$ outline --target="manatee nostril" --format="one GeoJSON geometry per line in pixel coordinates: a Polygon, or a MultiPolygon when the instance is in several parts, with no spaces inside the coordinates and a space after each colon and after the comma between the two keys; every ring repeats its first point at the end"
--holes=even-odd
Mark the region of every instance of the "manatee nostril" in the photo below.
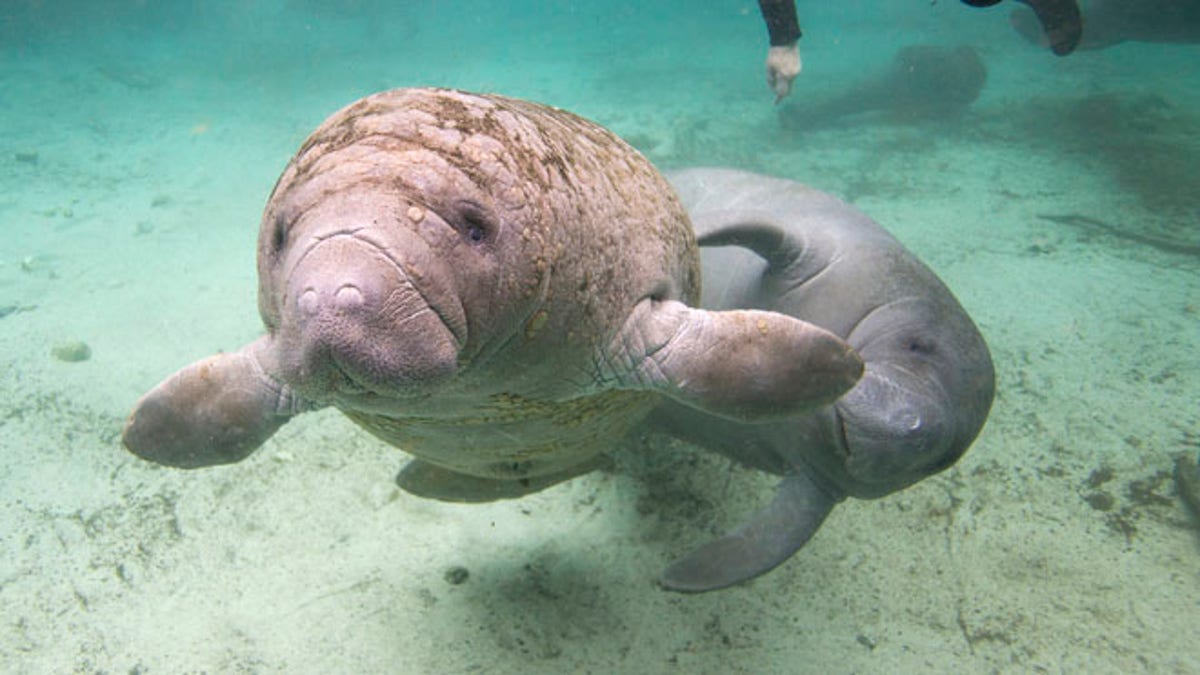
{"type": "Polygon", "coordinates": [[[327,296],[322,301],[322,294],[318,289],[308,288],[301,292],[296,301],[299,312],[307,316],[313,316],[321,313],[323,309],[331,309],[339,311],[352,311],[361,308],[365,303],[364,293],[360,288],[352,284],[344,284],[333,291],[332,300],[327,296]]]}
{"type": "Polygon", "coordinates": [[[338,309],[345,310],[352,310],[361,307],[364,303],[364,297],[362,291],[354,285],[347,284],[340,287],[336,292],[334,298],[335,304],[338,309]]]}
{"type": "Polygon", "coordinates": [[[318,312],[320,304],[317,292],[310,288],[303,291],[297,299],[297,305],[298,309],[302,314],[309,315],[313,315],[318,312]]]}

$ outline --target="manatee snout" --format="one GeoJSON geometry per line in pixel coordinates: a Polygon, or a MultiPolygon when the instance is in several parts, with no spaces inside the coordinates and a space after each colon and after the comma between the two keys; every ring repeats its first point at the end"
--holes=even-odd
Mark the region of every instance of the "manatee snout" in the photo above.
{"type": "Polygon", "coordinates": [[[348,232],[314,239],[292,266],[281,289],[280,322],[276,335],[284,347],[280,364],[286,381],[296,383],[297,390],[318,401],[341,395],[371,394],[401,396],[451,377],[456,370],[461,340],[451,325],[462,326],[462,309],[450,291],[438,287],[438,275],[417,266],[430,267],[431,259],[419,244],[410,243],[396,250],[371,240],[368,233],[348,232]]]}
{"type": "Polygon", "coordinates": [[[868,375],[835,406],[840,422],[843,448],[845,453],[844,468],[850,478],[851,492],[855,497],[870,498],[880,497],[908,486],[953,464],[969,444],[958,439],[953,421],[948,416],[947,407],[938,393],[925,390],[928,380],[906,381],[886,367],[868,368],[868,375]]]}

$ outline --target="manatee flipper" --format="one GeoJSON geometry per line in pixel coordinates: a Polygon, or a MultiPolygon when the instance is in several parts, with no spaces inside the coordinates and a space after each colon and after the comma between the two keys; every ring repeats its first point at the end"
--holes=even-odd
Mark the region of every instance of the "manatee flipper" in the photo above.
{"type": "Polygon", "coordinates": [[[746,581],[769,571],[787,560],[807,543],[839,500],[822,489],[806,473],[793,473],[784,477],[771,503],[749,520],[721,537],[698,548],[669,566],[662,574],[660,582],[666,589],[683,592],[701,592],[715,590],[746,581]]]}
{"type": "Polygon", "coordinates": [[[238,351],[212,356],[185,367],[152,389],[138,401],[123,430],[122,441],[128,449],[143,458],[165,465],[181,468],[195,468],[240,461],[256,449],[292,416],[304,408],[304,404],[265,371],[264,360],[269,357],[268,338],[264,337],[238,351]]]}
{"type": "Polygon", "coordinates": [[[679,302],[647,298],[637,305],[606,356],[608,371],[604,376],[615,378],[623,388],[656,390],[690,406],[731,419],[756,420],[783,417],[831,403],[855,385],[863,371],[863,361],[848,343],[822,327],[776,312],[753,310],[708,311],[689,307],[679,302]]]}
{"type": "Polygon", "coordinates": [[[698,244],[703,247],[736,246],[747,248],[761,257],[773,268],[777,269],[787,265],[803,250],[803,243],[787,241],[793,238],[787,230],[776,222],[775,216],[752,209],[726,209],[706,212],[693,218],[698,244]]]}
{"type": "Polygon", "coordinates": [[[480,477],[453,471],[419,459],[410,460],[401,470],[396,479],[397,486],[409,493],[419,497],[459,503],[482,503],[505,499],[515,499],[537,492],[606,465],[610,462],[607,457],[601,456],[564,471],[527,478],[515,479],[503,479],[480,477]]]}

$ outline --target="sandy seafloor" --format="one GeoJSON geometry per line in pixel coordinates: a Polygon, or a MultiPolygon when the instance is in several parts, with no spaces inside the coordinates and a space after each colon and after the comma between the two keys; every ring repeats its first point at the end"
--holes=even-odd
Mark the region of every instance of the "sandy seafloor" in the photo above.
{"type": "Polygon", "coordinates": [[[840,10],[805,10],[804,69],[792,101],[828,94],[910,43],[975,44],[991,72],[982,97],[958,119],[913,123],[876,115],[802,133],[782,131],[760,72],[766,38],[752,2],[456,3],[225,3],[187,12],[155,3],[115,2],[104,12],[64,1],[6,3],[0,60],[0,306],[15,308],[0,323],[0,671],[15,673],[591,673],[1200,672],[1200,535],[1169,477],[1175,456],[1200,450],[1200,266],[1196,176],[1200,167],[1200,47],[1133,45],[1056,59],[1010,32],[1003,8],[980,12],[949,2],[842,3],[840,10]],[[178,367],[257,336],[253,247],[261,208],[278,173],[309,130],[339,106],[377,89],[430,84],[498,92],[552,103],[595,119],[629,138],[662,167],[722,164],[789,176],[850,199],[896,234],[951,286],[989,340],[998,373],[997,402],[980,440],[954,468],[890,498],[842,504],[807,548],[777,571],[742,587],[697,597],[665,593],[653,581],[665,563],[734,522],[768,497],[774,481],[664,438],[632,438],[616,453],[618,470],[595,473],[522,500],[482,506],[446,505],[401,494],[391,481],[404,458],[330,411],[302,416],[239,465],[188,472],[152,466],[121,449],[119,430],[136,397],[178,367]],[[51,357],[52,346],[86,340],[92,358],[74,364],[51,357]],[[1116,228],[1047,220],[1046,214],[1084,216],[1116,228]],[[1123,235],[1171,236],[1175,252],[1123,235]],[[462,584],[447,583],[454,566],[470,572],[462,584]]]}

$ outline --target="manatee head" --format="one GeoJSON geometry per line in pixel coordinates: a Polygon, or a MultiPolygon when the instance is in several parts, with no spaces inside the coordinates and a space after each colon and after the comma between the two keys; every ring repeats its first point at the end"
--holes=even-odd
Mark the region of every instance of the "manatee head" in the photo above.
{"type": "Polygon", "coordinates": [[[545,287],[547,236],[543,225],[552,220],[536,146],[518,140],[536,135],[529,120],[495,100],[452,91],[412,89],[386,92],[363,99],[334,114],[310,136],[279,179],[263,216],[258,242],[259,310],[275,341],[281,378],[309,401],[370,409],[370,400],[420,397],[442,386],[470,364],[513,337],[534,315],[545,287]]]}
{"type": "Polygon", "coordinates": [[[834,454],[840,484],[847,493],[858,498],[876,498],[904,488],[953,465],[974,441],[989,413],[995,390],[994,368],[984,340],[972,322],[941,282],[922,270],[909,278],[899,265],[889,272],[898,283],[911,283],[922,278],[924,297],[898,300],[876,309],[856,326],[851,339],[867,362],[866,372],[857,385],[833,406],[839,438],[834,454]]]}

